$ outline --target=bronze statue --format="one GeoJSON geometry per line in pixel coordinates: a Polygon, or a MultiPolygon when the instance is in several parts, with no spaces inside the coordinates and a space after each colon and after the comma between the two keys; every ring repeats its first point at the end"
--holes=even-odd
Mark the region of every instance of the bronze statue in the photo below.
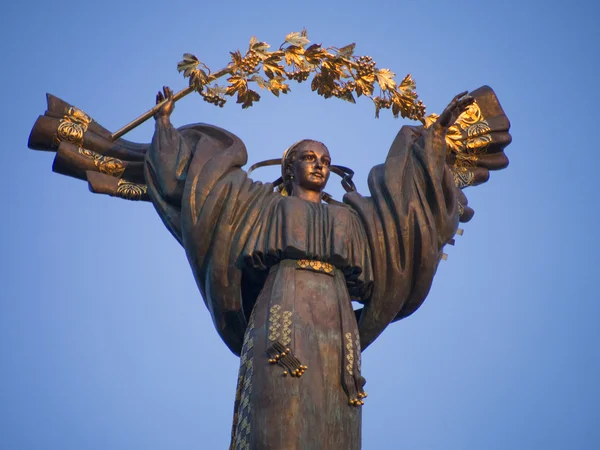
{"type": "Polygon", "coordinates": [[[368,177],[369,198],[355,191],[350,169],[334,165],[326,145],[308,138],[290,146],[279,161],[282,177],[272,183],[254,182],[242,168],[248,162],[245,146],[234,134],[211,125],[195,124],[176,129],[169,123],[174,107],[173,92],[167,87],[157,94],[156,127],[151,145],[143,145],[117,139],[82,111],[49,94],[47,112],[34,124],[29,141],[30,148],[57,151],[53,171],[89,181],[90,191],[135,200],[151,201],[169,231],[183,245],[200,291],[222,340],[241,359],[234,411],[231,449],[359,449],[361,445],[361,408],[367,395],[361,371],[361,352],[372,343],[389,324],[413,313],[425,301],[445,245],[452,242],[460,221],[469,221],[473,213],[460,189],[487,181],[489,170],[503,169],[509,163],[502,150],[510,143],[509,122],[489,86],[456,96],[440,116],[431,118],[423,127],[404,126],[394,140],[384,163],[373,167],[368,177]],[[347,192],[341,203],[323,192],[332,171],[340,176],[347,192]],[[351,302],[363,304],[355,312],[351,302]]]}

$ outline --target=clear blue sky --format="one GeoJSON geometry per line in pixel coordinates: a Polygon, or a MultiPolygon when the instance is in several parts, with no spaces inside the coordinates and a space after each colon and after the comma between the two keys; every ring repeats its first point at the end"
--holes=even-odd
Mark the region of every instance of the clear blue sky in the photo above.
{"type": "MultiPolygon", "coordinates": [[[[599,92],[600,8],[596,1],[498,2],[453,1],[285,2],[141,2],[108,0],[100,2],[13,2],[0,16],[2,108],[0,275],[0,450],[224,449],[228,446],[238,362],[216,335],[183,253],[150,206],[90,194],[85,183],[51,173],[52,154],[27,150],[27,136],[37,116],[45,111],[45,92],[50,92],[85,110],[107,128],[115,130],[152,105],[157,89],[166,84],[178,90],[186,85],[175,67],[183,52],[194,52],[212,68],[225,66],[230,50],[245,47],[252,34],[277,46],[285,34],[307,27],[311,41],[337,47],[356,41],[358,54],[367,54],[401,76],[411,71],[429,112],[440,112],[455,93],[487,84],[494,88],[512,124],[513,144],[506,150],[512,164],[483,186],[466,190],[476,214],[439,270],[428,300],[413,317],[392,325],[364,355],[363,369],[369,394],[364,410],[363,448],[425,450],[600,449],[600,335],[598,171],[600,160],[597,144],[599,92]]],[[[279,156],[289,144],[306,137],[327,143],[335,162],[355,168],[358,188],[365,193],[368,169],[382,161],[402,121],[387,116],[375,121],[372,106],[366,99],[353,105],[316,96],[305,86],[293,85],[290,95],[276,100],[266,93],[255,107],[243,111],[232,102],[220,110],[192,96],[178,103],[172,121],[177,125],[201,121],[227,128],[245,140],[252,162],[279,156]]],[[[151,140],[153,125],[148,123],[127,137],[141,143],[151,140]]],[[[270,181],[274,174],[266,169],[255,176],[270,181]]]]}

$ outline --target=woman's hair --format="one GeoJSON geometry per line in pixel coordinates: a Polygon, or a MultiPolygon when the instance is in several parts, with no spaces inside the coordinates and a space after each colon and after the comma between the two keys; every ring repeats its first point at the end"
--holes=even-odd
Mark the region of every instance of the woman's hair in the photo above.
{"type": "Polygon", "coordinates": [[[322,142],[310,139],[303,139],[293,144],[284,152],[281,165],[282,172],[283,186],[288,195],[292,195],[293,183],[293,164],[296,159],[297,154],[297,150],[308,144],[318,144],[327,149],[327,148],[322,142]]]}

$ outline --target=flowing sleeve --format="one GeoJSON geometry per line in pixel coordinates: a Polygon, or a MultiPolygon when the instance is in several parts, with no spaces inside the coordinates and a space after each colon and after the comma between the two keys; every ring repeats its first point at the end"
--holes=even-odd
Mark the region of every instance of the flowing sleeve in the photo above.
{"type": "Polygon", "coordinates": [[[421,305],[428,293],[445,245],[453,238],[458,226],[458,192],[451,173],[445,163],[446,151],[443,130],[437,125],[427,128],[406,126],[401,129],[391,147],[385,163],[374,167],[369,174],[368,183],[371,197],[364,197],[355,192],[346,194],[344,201],[357,211],[366,230],[371,251],[374,279],[372,294],[359,316],[359,327],[363,349],[375,340],[388,324],[411,314],[421,305]]]}
{"type": "Polygon", "coordinates": [[[181,243],[181,216],[180,212],[183,189],[192,152],[184,136],[169,123],[157,119],[154,136],[146,155],[145,176],[148,187],[148,194],[160,217],[173,236],[181,243]]]}
{"type": "Polygon", "coordinates": [[[227,155],[229,149],[236,153],[246,153],[242,142],[234,135],[220,128],[206,124],[192,124],[177,129],[167,122],[157,121],[152,141],[146,153],[144,170],[145,180],[148,187],[148,194],[157,212],[165,225],[176,239],[183,245],[184,231],[181,226],[186,219],[187,210],[183,210],[191,193],[185,190],[189,180],[203,172],[202,178],[207,185],[217,180],[232,167],[227,166],[218,171],[204,170],[212,158],[220,154],[227,155]]]}
{"type": "Polygon", "coordinates": [[[239,356],[247,323],[247,309],[253,305],[244,302],[244,292],[242,280],[243,267],[240,263],[248,235],[262,223],[267,223],[278,195],[273,194],[273,185],[253,182],[242,168],[247,161],[247,153],[242,140],[225,130],[209,125],[198,124],[176,129],[167,123],[157,122],[154,137],[146,155],[145,172],[149,196],[163,222],[184,248],[202,297],[210,313],[217,332],[232,352],[239,356]]]}

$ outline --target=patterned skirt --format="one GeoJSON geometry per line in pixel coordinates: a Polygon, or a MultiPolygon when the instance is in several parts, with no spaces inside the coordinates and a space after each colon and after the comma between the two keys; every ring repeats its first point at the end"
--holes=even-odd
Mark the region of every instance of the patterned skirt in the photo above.
{"type": "Polygon", "coordinates": [[[313,449],[334,450],[359,450],[361,443],[361,406],[366,395],[363,390],[365,380],[360,374],[360,343],[356,321],[343,274],[329,264],[316,261],[300,260],[285,260],[272,268],[254,307],[244,341],[234,410],[231,449],[276,450],[313,449]]]}

